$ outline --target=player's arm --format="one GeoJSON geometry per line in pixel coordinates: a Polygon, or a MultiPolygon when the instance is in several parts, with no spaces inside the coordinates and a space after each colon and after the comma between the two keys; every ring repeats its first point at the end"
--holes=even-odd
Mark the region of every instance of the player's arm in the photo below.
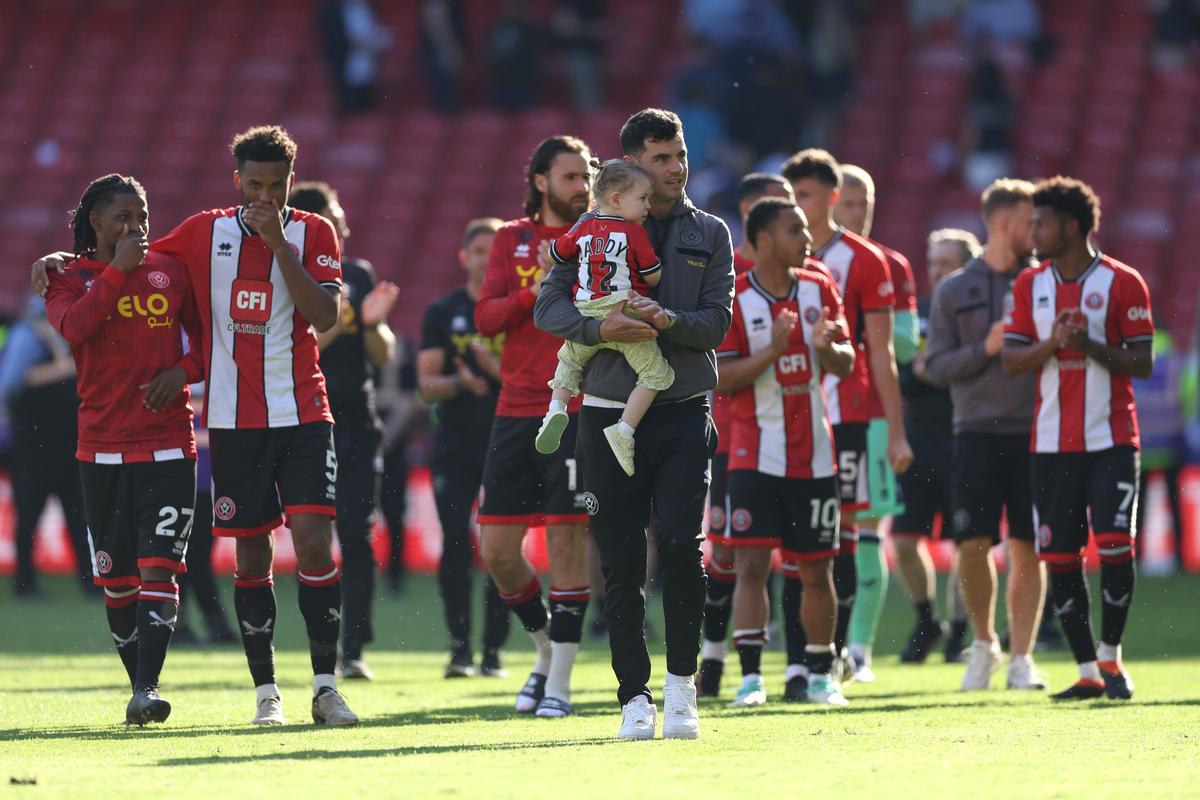
{"type": "Polygon", "coordinates": [[[63,251],[59,251],[46,255],[35,261],[31,268],[30,282],[32,291],[36,294],[44,297],[49,287],[49,273],[54,272],[62,273],[65,269],[65,264],[75,257],[73,253],[63,251]]]}
{"type": "Polygon", "coordinates": [[[895,294],[895,301],[893,317],[893,346],[897,365],[904,365],[912,363],[918,353],[920,345],[920,334],[916,300],[914,293],[915,280],[908,260],[898,253],[888,253],[887,259],[895,294]]]}
{"type": "Polygon", "coordinates": [[[85,342],[98,332],[115,308],[127,274],[143,262],[150,245],[144,233],[129,231],[127,224],[115,248],[113,259],[93,281],[91,291],[80,293],[61,280],[54,280],[47,298],[47,318],[53,327],[73,347],[85,342]]]}
{"type": "MultiPolygon", "coordinates": [[[[263,242],[271,249],[297,311],[318,331],[328,331],[337,321],[340,310],[340,287],[322,285],[310,274],[284,235],[282,216],[274,201],[270,204],[260,201],[253,201],[243,210],[243,222],[252,230],[258,233],[263,242]]],[[[339,256],[335,239],[330,231],[329,238],[331,243],[326,249],[332,249],[332,259],[337,262],[339,256]]]]}
{"type": "Polygon", "coordinates": [[[907,440],[898,375],[892,343],[892,312],[890,308],[864,312],[868,366],[888,424],[888,458],[897,474],[906,471],[912,460],[912,452],[907,440]]]}
{"type": "Polygon", "coordinates": [[[996,325],[985,340],[972,342],[963,342],[959,334],[958,317],[950,291],[952,278],[938,286],[931,301],[929,325],[925,359],[925,374],[930,383],[943,388],[954,382],[965,381],[983,372],[988,366],[1002,344],[1003,325],[999,323],[1001,338],[994,336],[996,325]]]}
{"type": "Polygon", "coordinates": [[[1001,353],[1001,360],[1004,373],[1009,377],[1038,370],[1061,348],[1066,347],[1070,334],[1069,322],[1071,315],[1071,310],[1063,310],[1058,315],[1053,325],[1051,336],[1044,340],[1037,340],[1034,336],[1022,329],[1014,329],[1013,323],[1009,322],[1006,328],[1004,344],[1001,353]]]}
{"type": "Polygon", "coordinates": [[[399,298],[400,291],[397,285],[389,281],[384,281],[374,285],[363,301],[361,309],[361,322],[364,327],[364,344],[368,360],[377,368],[381,368],[392,359],[396,348],[396,337],[386,320],[399,298]]]}
{"type": "Polygon", "coordinates": [[[509,259],[513,250],[511,236],[506,229],[501,229],[494,238],[484,279],[475,308],[475,318],[476,326],[481,335],[491,337],[513,329],[530,316],[541,289],[542,280],[538,279],[529,286],[510,288],[510,277],[513,271],[509,259]]]}
{"type": "MultiPolygon", "coordinates": [[[[1130,376],[1141,379],[1148,379],[1153,371],[1154,358],[1152,341],[1142,341],[1124,344],[1115,347],[1087,338],[1087,333],[1085,328],[1080,334],[1079,349],[1085,356],[1098,362],[1112,373],[1130,376]]],[[[1072,336],[1067,346],[1074,348],[1076,342],[1072,336]]]]}
{"type": "Polygon", "coordinates": [[[840,378],[848,377],[853,370],[856,357],[856,350],[849,336],[844,317],[844,310],[836,286],[829,280],[823,286],[824,302],[819,317],[812,330],[812,340],[814,349],[823,370],[840,378]]]}
{"type": "Polygon", "coordinates": [[[1116,346],[1108,345],[1106,341],[1098,341],[1090,339],[1086,324],[1071,324],[1068,347],[1076,348],[1086,356],[1098,362],[1112,373],[1131,376],[1141,379],[1149,378],[1153,370],[1154,358],[1153,352],[1154,324],[1151,316],[1149,291],[1143,279],[1135,273],[1119,273],[1113,293],[1115,302],[1110,308],[1110,312],[1115,318],[1120,344],[1116,346]]]}
{"type": "Polygon", "coordinates": [[[203,352],[201,320],[194,295],[189,286],[187,297],[180,311],[180,320],[188,342],[188,350],[177,364],[156,376],[147,384],[141,385],[144,407],[153,412],[162,411],[170,405],[185,386],[203,381],[205,377],[205,361],[203,352]]]}
{"type": "Polygon", "coordinates": [[[790,333],[797,325],[798,317],[792,310],[785,309],[773,320],[770,346],[744,357],[737,357],[745,349],[736,333],[732,332],[727,336],[718,357],[718,379],[716,391],[723,393],[733,393],[751,384],[770,367],[788,350],[790,333]]]}
{"type": "MultiPolygon", "coordinates": [[[[665,312],[654,314],[653,324],[660,329],[668,340],[699,350],[713,350],[721,344],[730,328],[732,317],[732,304],[734,280],[733,251],[728,229],[722,221],[719,226],[713,254],[702,275],[699,299],[696,310],[672,310],[675,320],[673,324],[665,312]]],[[[639,299],[635,298],[630,304],[640,312],[639,299]]]]}
{"type": "Polygon", "coordinates": [[[487,394],[488,386],[483,378],[474,374],[460,357],[455,357],[455,373],[444,374],[447,356],[452,346],[446,335],[446,322],[439,306],[435,305],[426,310],[422,323],[421,348],[417,354],[416,367],[417,390],[423,402],[431,405],[458,397],[468,391],[482,396],[487,394]],[[477,391],[482,386],[483,392],[477,391]]]}

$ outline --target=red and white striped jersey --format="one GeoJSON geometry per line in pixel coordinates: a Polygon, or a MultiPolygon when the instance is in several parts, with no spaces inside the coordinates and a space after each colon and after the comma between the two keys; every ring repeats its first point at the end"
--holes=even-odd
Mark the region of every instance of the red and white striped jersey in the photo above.
{"type": "Polygon", "coordinates": [[[840,227],[833,238],[815,255],[827,268],[841,294],[850,335],[857,349],[854,371],[845,380],[831,374],[824,377],[825,392],[828,398],[830,419],[833,424],[865,422],[884,414],[870,374],[866,344],[864,314],[891,310],[894,303],[894,290],[886,258],[879,248],[864,238],[840,227]]]}
{"type": "Polygon", "coordinates": [[[771,346],[772,321],[785,309],[793,310],[800,318],[790,337],[788,350],[750,384],[733,394],[732,430],[729,469],[757,471],[771,476],[802,479],[827,477],[836,473],[831,426],[827,412],[819,361],[811,344],[812,330],[824,307],[830,319],[842,325],[845,334],[844,310],[836,288],[830,280],[818,272],[794,269],[792,286],[786,298],[775,298],[759,284],[752,270],[735,282],[732,325],[717,353],[718,359],[745,358],[771,346]]]}
{"type": "MultiPolygon", "coordinates": [[[[710,402],[711,406],[711,414],[717,431],[718,439],[716,454],[721,455],[728,455],[730,448],[731,429],[732,419],[732,395],[713,390],[710,402]]],[[[743,256],[739,250],[734,250],[734,264],[735,278],[747,272],[753,268],[755,262],[743,256]]]]}
{"type": "Polygon", "coordinates": [[[551,254],[555,262],[560,264],[578,259],[578,287],[575,298],[578,303],[615,294],[625,295],[631,290],[644,296],[649,295],[650,288],[644,277],[661,271],[661,265],[643,225],[620,218],[591,211],[584,214],[567,233],[555,239],[551,247],[551,254]]]}
{"type": "MultiPolygon", "coordinates": [[[[1064,310],[1078,312],[1086,320],[1090,339],[1114,347],[1131,343],[1152,341],[1154,332],[1149,293],[1145,282],[1135,269],[1099,253],[1094,261],[1075,281],[1065,281],[1051,260],[1020,273],[1013,287],[1013,308],[1006,319],[1005,338],[1022,345],[1049,339],[1058,314],[1064,310]]],[[[1093,452],[1121,445],[1140,446],[1136,410],[1131,376],[1114,374],[1097,361],[1077,352],[1061,347],[1039,370],[1031,451],[1041,453],[1093,452]]]]}
{"type": "MultiPolygon", "coordinates": [[[[204,422],[209,429],[237,429],[285,427],[331,419],[324,376],[319,368],[317,340],[313,328],[297,310],[272,251],[242,223],[240,207],[196,213],[150,247],[184,261],[188,267],[204,328],[203,349],[207,365],[204,422]]],[[[308,273],[323,286],[338,290],[342,282],[338,241],[330,223],[319,215],[288,208],[284,210],[284,234],[308,273]]]]}

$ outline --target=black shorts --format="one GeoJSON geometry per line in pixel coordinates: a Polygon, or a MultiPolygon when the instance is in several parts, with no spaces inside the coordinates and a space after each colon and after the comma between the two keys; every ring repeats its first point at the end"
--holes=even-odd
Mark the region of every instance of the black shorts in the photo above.
{"type": "Polygon", "coordinates": [[[196,462],[187,458],[169,461],[120,464],[98,464],[81,461],[79,465],[95,584],[103,586],[140,586],[140,567],[159,567],[181,572],[191,531],[196,497],[196,462]]]}
{"type": "Polygon", "coordinates": [[[942,537],[950,538],[951,519],[953,504],[953,469],[949,459],[939,460],[915,461],[906,472],[898,476],[901,500],[905,510],[894,518],[892,526],[893,535],[932,536],[935,518],[940,514],[942,519],[942,537]]]}
{"type": "Polygon", "coordinates": [[[1140,454],[1133,446],[1117,446],[1101,451],[1082,453],[1035,453],[1032,462],[1032,477],[1037,516],[1037,550],[1043,561],[1076,560],[1088,543],[1089,525],[1099,538],[1105,534],[1118,534],[1136,537],[1140,454]]]}
{"type": "Polygon", "coordinates": [[[209,429],[212,462],[214,536],[243,537],[265,535],[283,523],[282,515],[307,514],[336,517],[336,488],[338,467],[331,422],[314,422],[296,426],[254,429],[209,429]]]}
{"type": "Polygon", "coordinates": [[[868,423],[841,423],[833,426],[834,447],[836,451],[838,472],[836,478],[842,511],[862,511],[870,508],[870,496],[868,484],[867,439],[868,423]]]}
{"type": "Polygon", "coordinates": [[[837,479],[833,476],[814,479],[791,479],[772,476],[753,471],[738,470],[729,474],[729,533],[724,541],[731,547],[780,548],[783,559],[789,562],[808,561],[833,557],[838,554],[840,510],[837,479]]]}
{"type": "Polygon", "coordinates": [[[728,463],[729,457],[727,453],[716,453],[711,460],[711,474],[709,490],[708,538],[712,541],[722,543],[727,535],[727,516],[729,507],[728,494],[728,463]]]}
{"type": "Polygon", "coordinates": [[[549,455],[536,452],[534,442],[542,420],[536,417],[496,417],[493,423],[480,490],[478,522],[482,524],[535,526],[546,524],[582,524],[588,521],[575,453],[579,414],[571,414],[558,451],[549,455]]]}
{"type": "Polygon", "coordinates": [[[987,538],[999,544],[1002,512],[1007,520],[1009,536],[1033,543],[1034,537],[1032,489],[1029,478],[1030,468],[1029,438],[1028,434],[998,434],[962,433],[956,435],[953,459],[953,507],[952,522],[955,541],[960,542],[975,538],[987,538]]]}

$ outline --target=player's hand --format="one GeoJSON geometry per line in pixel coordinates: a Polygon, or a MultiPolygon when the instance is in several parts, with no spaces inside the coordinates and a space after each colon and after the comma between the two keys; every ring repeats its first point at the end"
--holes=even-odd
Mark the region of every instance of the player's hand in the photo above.
{"type": "Polygon", "coordinates": [[[129,273],[143,262],[149,247],[148,239],[144,231],[138,230],[130,230],[129,225],[125,223],[121,237],[117,242],[111,265],[124,273],[129,273]]]}
{"type": "Polygon", "coordinates": [[[259,235],[264,244],[273,250],[288,244],[284,235],[282,217],[279,209],[274,200],[269,203],[257,199],[244,207],[242,217],[244,223],[253,231],[259,235]]]}
{"type": "Polygon", "coordinates": [[[993,323],[984,341],[984,348],[986,353],[989,357],[996,356],[1002,349],[1004,341],[1004,336],[1005,324],[1003,320],[999,320],[993,323]]]}
{"type": "Polygon", "coordinates": [[[483,397],[487,395],[489,391],[489,387],[486,381],[481,377],[475,374],[464,361],[461,357],[455,355],[454,362],[456,367],[458,380],[461,387],[465,390],[479,397],[483,397]]]}
{"type": "Polygon", "coordinates": [[[927,370],[927,356],[926,351],[922,350],[917,355],[912,363],[912,370],[915,377],[919,380],[925,383],[930,383],[927,370]]]}
{"type": "Polygon", "coordinates": [[[1065,309],[1059,312],[1052,326],[1051,334],[1050,338],[1056,342],[1059,347],[1067,348],[1067,342],[1070,336],[1074,315],[1072,309],[1065,309]]]}
{"type": "Polygon", "coordinates": [[[599,331],[602,341],[607,342],[633,343],[654,340],[657,336],[657,331],[655,327],[643,321],[639,321],[631,318],[623,312],[628,302],[623,302],[615,306],[607,318],[601,322],[599,331]]]}
{"type": "Polygon", "coordinates": [[[363,325],[371,327],[385,321],[398,301],[400,291],[398,286],[388,280],[379,283],[364,297],[361,308],[361,317],[363,325]]]}
{"type": "Polygon", "coordinates": [[[659,303],[647,297],[634,293],[626,305],[626,311],[631,310],[636,313],[638,318],[649,323],[659,330],[664,330],[670,325],[670,319],[665,310],[659,303]]]}
{"type": "Polygon", "coordinates": [[[501,380],[500,371],[500,366],[494,355],[480,339],[476,338],[470,344],[470,348],[475,360],[476,364],[485,374],[498,382],[501,380]]]}
{"type": "Polygon", "coordinates": [[[44,296],[49,286],[49,280],[48,273],[52,270],[62,273],[65,271],[66,258],[62,252],[45,256],[34,263],[31,268],[31,288],[38,296],[44,296]]]}
{"type": "Polygon", "coordinates": [[[156,413],[165,409],[170,405],[186,384],[186,371],[181,367],[175,366],[157,375],[150,383],[138,387],[144,391],[143,402],[147,409],[156,413]]]}
{"type": "Polygon", "coordinates": [[[537,264],[544,274],[549,274],[554,265],[554,261],[550,251],[551,245],[550,240],[543,240],[538,244],[537,257],[537,264]]]}
{"type": "Polygon", "coordinates": [[[1073,351],[1086,354],[1091,342],[1086,321],[1079,323],[1072,321],[1066,327],[1066,337],[1064,346],[1073,351]]]}
{"type": "Polygon", "coordinates": [[[902,474],[908,470],[913,461],[913,453],[907,439],[902,436],[890,438],[887,450],[887,456],[893,471],[897,474],[902,474]]]}
{"type": "Polygon", "coordinates": [[[772,339],[771,346],[777,356],[783,355],[788,349],[790,336],[798,321],[798,315],[790,309],[784,309],[777,318],[773,321],[771,335],[772,339]]]}
{"type": "Polygon", "coordinates": [[[829,352],[833,344],[838,338],[840,334],[840,326],[829,319],[827,307],[822,307],[819,317],[812,330],[812,339],[815,350],[824,353],[829,352]]]}

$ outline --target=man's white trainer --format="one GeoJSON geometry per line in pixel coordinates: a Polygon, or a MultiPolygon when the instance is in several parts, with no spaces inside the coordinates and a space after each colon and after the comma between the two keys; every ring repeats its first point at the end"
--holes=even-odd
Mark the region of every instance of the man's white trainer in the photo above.
{"type": "Polygon", "coordinates": [[[643,695],[639,694],[629,701],[623,707],[622,724],[619,733],[619,738],[630,740],[646,740],[654,738],[657,725],[657,708],[643,695]]]}
{"type": "Polygon", "coordinates": [[[967,666],[963,679],[961,687],[963,691],[985,690],[989,688],[992,675],[1001,668],[1004,658],[997,639],[987,643],[976,639],[968,650],[967,666]]]}
{"type": "Polygon", "coordinates": [[[668,674],[664,688],[664,711],[663,738],[694,739],[699,738],[700,728],[697,704],[697,694],[693,676],[682,677],[668,674]]]}

